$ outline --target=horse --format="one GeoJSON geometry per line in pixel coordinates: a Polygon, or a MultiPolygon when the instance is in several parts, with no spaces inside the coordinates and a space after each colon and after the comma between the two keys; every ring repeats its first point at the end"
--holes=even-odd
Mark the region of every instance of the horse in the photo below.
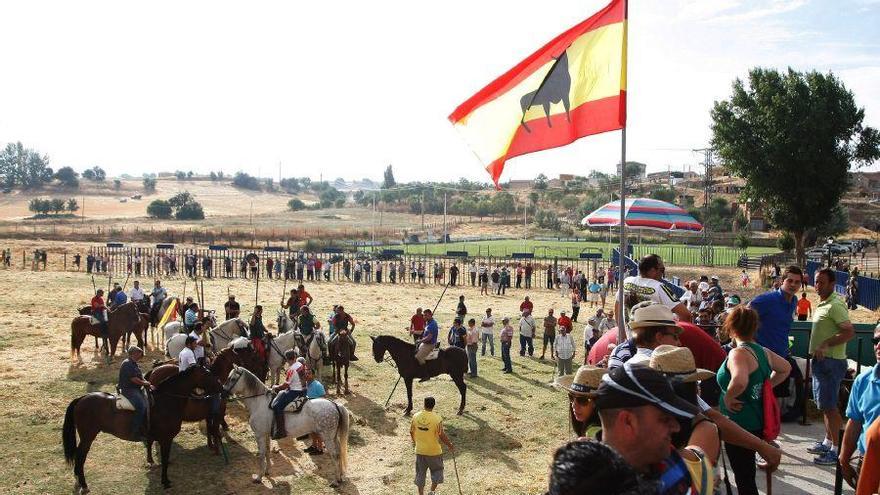
{"type": "Polygon", "coordinates": [[[227,320],[215,325],[210,333],[211,343],[214,349],[219,349],[226,348],[230,342],[243,335],[249,335],[248,325],[239,317],[227,320]]]}
{"type": "Polygon", "coordinates": [[[349,331],[345,329],[337,330],[337,336],[334,342],[330,347],[330,358],[333,364],[334,378],[336,389],[336,394],[340,395],[340,385],[344,374],[344,391],[346,395],[350,393],[348,382],[348,370],[350,361],[351,347],[351,343],[349,340],[349,331]]]}
{"type": "Polygon", "coordinates": [[[291,332],[295,334],[296,344],[298,354],[305,357],[307,362],[308,367],[314,371],[316,377],[320,377],[326,345],[327,339],[324,333],[317,328],[313,329],[311,336],[307,341],[305,336],[297,329],[295,324],[285,311],[277,310],[277,325],[279,330],[279,334],[284,334],[291,332]]]}
{"type": "MultiPolygon", "coordinates": [[[[185,327],[183,321],[172,321],[164,325],[162,330],[164,334],[164,342],[168,340],[177,334],[185,332],[185,327]]],[[[206,330],[214,328],[217,324],[216,319],[213,312],[209,312],[208,314],[204,315],[201,319],[203,326],[206,330]]]]}
{"type": "MultiPolygon", "coordinates": [[[[66,462],[73,465],[76,478],[74,490],[82,494],[88,493],[89,489],[84,476],[84,465],[91,446],[98,433],[105,432],[124,440],[139,441],[131,433],[132,411],[121,411],[116,408],[116,396],[102,392],[94,392],[79,397],[70,402],[66,410],[62,431],[62,440],[66,462]],[[77,445],[77,432],[80,436],[77,445]]],[[[208,369],[200,366],[194,366],[156,386],[149,412],[149,424],[148,438],[159,442],[162,465],[161,477],[163,486],[167,489],[171,485],[167,472],[172,441],[180,430],[187,398],[194,388],[202,388],[208,393],[217,393],[220,389],[219,381],[208,369]]]]}
{"type": "MultiPolygon", "coordinates": [[[[206,428],[207,446],[218,456],[221,443],[221,436],[220,427],[228,431],[228,426],[225,420],[226,400],[221,400],[216,416],[219,421],[212,421],[212,396],[193,396],[187,402],[184,412],[183,421],[190,422],[206,421],[206,428]]],[[[242,351],[226,348],[217,354],[210,366],[210,371],[221,383],[226,381],[230,373],[236,365],[244,367],[254,373],[259,373],[263,366],[262,360],[250,350],[242,351]]],[[[156,386],[180,371],[177,364],[162,363],[148,372],[145,378],[156,386]]],[[[152,465],[152,440],[150,440],[147,447],[148,457],[148,463],[152,465]]]]}
{"type": "MultiPolygon", "coordinates": [[[[139,324],[140,316],[134,303],[129,302],[115,308],[108,312],[108,327],[109,343],[108,354],[112,357],[115,353],[116,347],[121,337],[127,332],[139,324]]],[[[101,336],[101,330],[99,325],[92,325],[89,316],[76,316],[71,323],[71,358],[75,355],[81,362],[81,353],[80,348],[87,335],[101,336]]]]}
{"type": "MultiPolygon", "coordinates": [[[[336,465],[336,478],[330,485],[335,488],[343,481],[348,462],[348,444],[350,428],[350,413],[344,406],[323,398],[307,400],[299,413],[287,412],[287,420],[285,426],[288,436],[297,437],[317,432],[325,440],[326,450],[336,465]]],[[[269,388],[250,372],[243,367],[235,367],[223,387],[224,394],[235,394],[242,401],[249,412],[249,422],[258,446],[260,465],[260,472],[252,480],[259,484],[264,476],[268,476],[270,436],[273,419],[273,412],[269,407],[273,397],[269,388]]]]}
{"type": "Polygon", "coordinates": [[[463,414],[466,400],[467,387],[464,380],[464,374],[467,369],[467,356],[465,350],[455,347],[441,349],[436,359],[427,361],[423,366],[415,359],[416,348],[413,344],[392,336],[381,335],[377,337],[371,336],[373,347],[373,357],[377,363],[382,363],[386,351],[388,352],[396,365],[398,372],[403,379],[407,388],[408,404],[404,415],[409,415],[413,409],[412,396],[412,383],[414,378],[420,378],[433,377],[442,374],[449,374],[459,390],[461,397],[460,406],[457,413],[459,415],[463,414]]]}
{"type": "Polygon", "coordinates": [[[296,340],[298,332],[288,332],[277,336],[270,338],[266,347],[268,371],[272,373],[273,383],[278,383],[281,372],[286,362],[284,356],[285,352],[292,349],[296,350],[296,340]]]}
{"type": "Polygon", "coordinates": [[[149,326],[149,315],[143,312],[139,312],[139,320],[135,327],[128,329],[122,337],[124,347],[128,347],[131,341],[130,340],[132,335],[136,336],[137,343],[139,348],[146,350],[147,337],[147,333],[149,326]]]}

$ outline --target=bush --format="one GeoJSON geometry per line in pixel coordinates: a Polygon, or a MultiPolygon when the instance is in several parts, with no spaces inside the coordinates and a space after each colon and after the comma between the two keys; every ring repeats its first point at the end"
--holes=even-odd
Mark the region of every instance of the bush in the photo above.
{"type": "Polygon", "coordinates": [[[74,171],[71,167],[66,166],[61,168],[55,173],[54,178],[60,182],[63,186],[71,188],[78,188],[79,184],[78,173],[74,171]]]}
{"type": "Polygon", "coordinates": [[[787,252],[792,251],[795,247],[795,241],[792,235],[788,232],[784,232],[782,236],[777,239],[777,247],[781,250],[787,252]]]}
{"type": "Polygon", "coordinates": [[[149,216],[161,219],[168,219],[172,218],[173,210],[171,204],[165,200],[155,200],[149,204],[146,211],[149,216]]]}
{"type": "Polygon", "coordinates": [[[202,206],[197,202],[191,201],[178,208],[174,215],[177,220],[203,220],[205,217],[202,206]]]}
{"type": "Polygon", "coordinates": [[[302,210],[306,208],[306,206],[302,200],[295,198],[289,201],[288,204],[289,209],[293,211],[297,211],[302,210]]]}
{"type": "Polygon", "coordinates": [[[342,208],[345,206],[345,202],[346,202],[345,198],[340,198],[335,201],[335,207],[338,208],[342,208]]]}
{"type": "Polygon", "coordinates": [[[239,187],[245,189],[260,191],[261,187],[258,179],[246,173],[242,172],[237,172],[232,182],[235,187],[239,187]]]}
{"type": "Polygon", "coordinates": [[[734,240],[734,245],[738,248],[744,250],[750,246],[751,242],[750,235],[746,232],[741,232],[737,234],[734,240]]]}
{"type": "Polygon", "coordinates": [[[157,180],[152,177],[143,177],[143,188],[146,193],[154,193],[156,189],[157,180]]]}

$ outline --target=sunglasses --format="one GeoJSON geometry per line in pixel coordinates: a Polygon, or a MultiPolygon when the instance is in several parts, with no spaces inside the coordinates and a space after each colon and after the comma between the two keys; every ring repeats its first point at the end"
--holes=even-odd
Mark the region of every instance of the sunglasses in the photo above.
{"type": "Polygon", "coordinates": [[[585,406],[590,403],[590,398],[581,396],[569,395],[570,402],[575,402],[579,405],[581,406],[585,406]]]}
{"type": "Polygon", "coordinates": [[[880,344],[880,337],[873,337],[872,340],[872,344],[875,346],[879,344],[880,344]]]}

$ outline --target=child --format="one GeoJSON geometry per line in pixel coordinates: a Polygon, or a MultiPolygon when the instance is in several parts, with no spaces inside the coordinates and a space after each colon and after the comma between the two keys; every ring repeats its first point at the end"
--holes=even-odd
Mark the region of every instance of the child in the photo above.
{"type": "Polygon", "coordinates": [[[745,269],[743,269],[741,273],[741,278],[742,286],[743,288],[747,288],[749,284],[750,280],[748,275],[745,269]]]}
{"type": "Polygon", "coordinates": [[[591,308],[595,307],[595,306],[599,299],[599,294],[601,287],[595,280],[588,286],[588,299],[591,308]]]}

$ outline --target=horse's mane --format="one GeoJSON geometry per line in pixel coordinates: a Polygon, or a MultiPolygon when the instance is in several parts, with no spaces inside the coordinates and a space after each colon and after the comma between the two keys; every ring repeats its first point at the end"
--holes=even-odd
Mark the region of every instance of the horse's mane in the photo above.
{"type": "Polygon", "coordinates": [[[196,369],[200,368],[209,373],[211,372],[208,369],[197,365],[189,367],[185,370],[168,378],[157,385],[157,390],[161,391],[166,388],[169,388],[177,384],[177,382],[182,381],[188,378],[190,374],[194,373],[196,369]]]}
{"type": "Polygon", "coordinates": [[[240,366],[236,369],[242,372],[242,377],[245,381],[245,385],[248,390],[248,395],[252,395],[257,390],[264,392],[268,391],[269,389],[261,380],[248,369],[240,366]]]}
{"type": "Polygon", "coordinates": [[[411,343],[394,336],[390,335],[378,335],[375,339],[382,342],[389,351],[393,346],[395,347],[406,346],[412,348],[416,346],[411,343]]]}

